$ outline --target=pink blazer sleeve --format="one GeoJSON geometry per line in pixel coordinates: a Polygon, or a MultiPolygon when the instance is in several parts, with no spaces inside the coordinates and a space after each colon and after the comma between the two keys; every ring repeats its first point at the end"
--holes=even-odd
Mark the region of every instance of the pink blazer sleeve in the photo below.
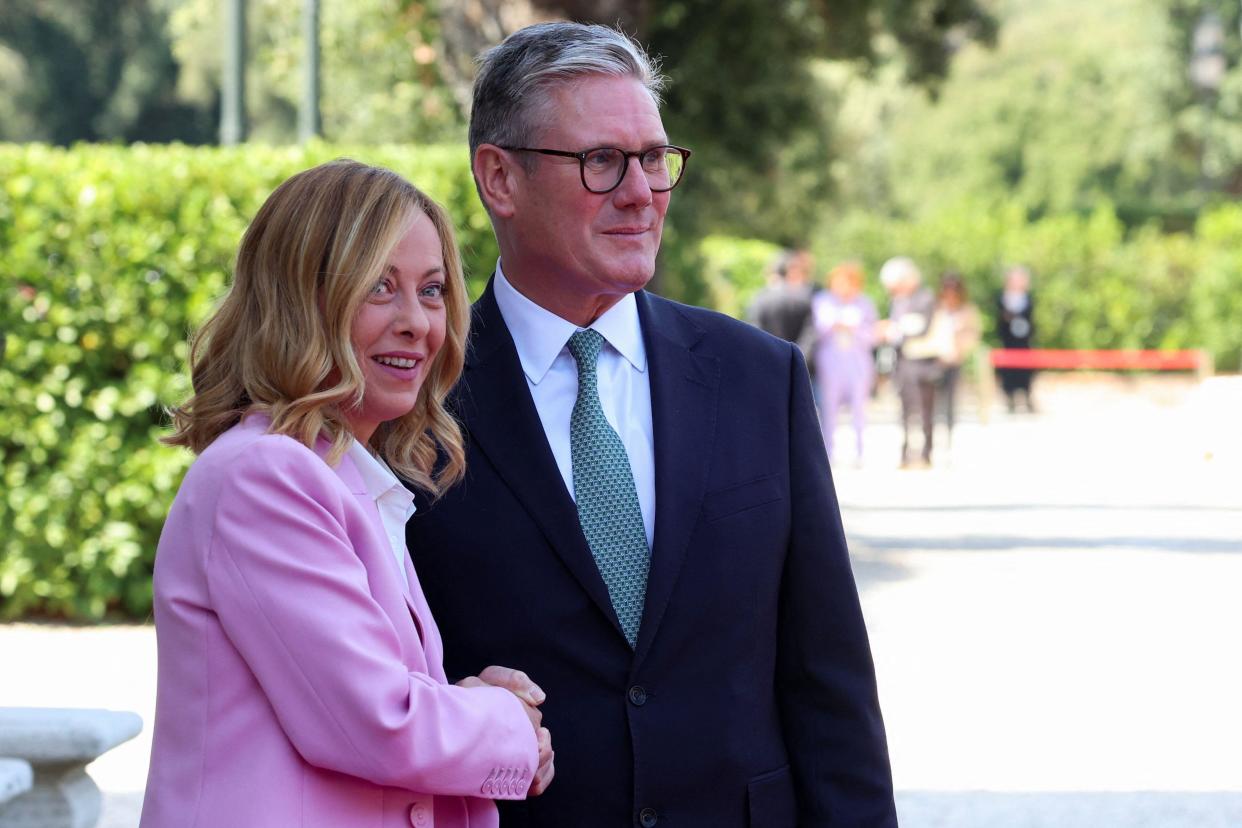
{"type": "Polygon", "coordinates": [[[490,796],[521,798],[537,765],[537,740],[519,701],[504,689],[453,687],[407,665],[394,623],[374,599],[368,585],[368,573],[350,538],[361,516],[356,502],[330,468],[294,441],[265,439],[240,455],[220,490],[207,563],[208,590],[223,630],[253,672],[291,743],[308,763],[378,783],[442,795],[480,796],[485,782],[501,768],[526,781],[490,796]]]}

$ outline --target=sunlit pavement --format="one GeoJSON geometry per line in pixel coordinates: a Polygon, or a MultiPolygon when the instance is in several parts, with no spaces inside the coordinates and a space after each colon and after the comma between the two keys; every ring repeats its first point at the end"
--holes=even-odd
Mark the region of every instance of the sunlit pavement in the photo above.
{"type": "MultiPolygon", "coordinates": [[[[950,451],[941,446],[930,470],[897,470],[899,440],[890,401],[878,402],[862,468],[843,461],[834,471],[875,654],[903,827],[922,828],[1235,828],[1242,825],[1242,433],[1242,378],[1132,383],[1048,377],[1036,391],[1041,413],[1009,415],[993,404],[985,418],[976,403],[967,402],[950,451]]],[[[0,627],[0,705],[91,706],[135,710],[148,722],[144,735],[97,761],[90,771],[106,793],[105,828],[135,828],[145,773],[154,701],[154,635],[146,626],[83,627],[17,625],[0,627]]],[[[848,458],[853,441],[843,428],[837,442],[848,458]]]]}
{"type": "MultiPolygon", "coordinates": [[[[984,426],[975,408],[931,470],[894,471],[899,441],[895,425],[876,425],[862,470],[843,465],[835,475],[875,653],[903,825],[1104,828],[1128,826],[1242,826],[1242,599],[1242,379],[1221,377],[1206,384],[1048,381],[1038,416],[992,413],[984,426]]],[[[853,446],[843,432],[837,445],[853,446]]]]}

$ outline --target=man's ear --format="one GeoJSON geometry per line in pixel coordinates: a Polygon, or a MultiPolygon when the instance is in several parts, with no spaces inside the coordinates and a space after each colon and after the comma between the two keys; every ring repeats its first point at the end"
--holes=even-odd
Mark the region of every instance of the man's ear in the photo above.
{"type": "Polygon", "coordinates": [[[476,148],[472,161],[472,172],[482,200],[490,213],[498,218],[511,218],[515,211],[515,188],[520,185],[516,180],[519,171],[513,157],[507,152],[492,144],[481,144],[476,148]]]}

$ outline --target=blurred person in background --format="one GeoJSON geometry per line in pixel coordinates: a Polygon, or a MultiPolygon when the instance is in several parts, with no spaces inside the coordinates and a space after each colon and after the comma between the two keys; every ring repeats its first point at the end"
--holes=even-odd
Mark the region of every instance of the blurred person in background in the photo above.
{"type": "Polygon", "coordinates": [[[929,334],[937,303],[934,293],[922,284],[921,272],[913,260],[907,257],[894,257],[885,262],[880,271],[880,279],[890,297],[889,317],[879,328],[882,336],[895,348],[897,356],[894,378],[901,405],[902,434],[901,468],[927,468],[932,462],[935,392],[943,372],[936,343],[929,334]],[[917,455],[913,451],[910,438],[910,426],[912,419],[921,423],[922,444],[917,455]]]}
{"type": "Polygon", "coordinates": [[[813,301],[814,361],[822,430],[830,459],[834,458],[834,436],[837,413],[842,405],[849,406],[855,435],[856,459],[861,466],[863,458],[863,440],[866,421],[866,407],[875,377],[873,350],[877,312],[870,299],[862,293],[864,274],[860,263],[848,262],[836,266],[828,275],[827,290],[816,294],[813,301]]]}
{"type": "Polygon", "coordinates": [[[799,249],[787,253],[775,272],[777,277],[756,296],[748,313],[748,320],[761,329],[782,339],[800,345],[805,357],[809,356],[806,347],[808,332],[811,328],[814,259],[808,250],[799,249]]]}
{"type": "Polygon", "coordinates": [[[774,308],[782,302],[787,267],[794,254],[792,250],[781,250],[771,260],[766,270],[764,286],[755,293],[746,309],[745,316],[746,321],[755,326],[765,330],[772,326],[771,320],[774,313],[774,308]]]}
{"type": "MultiPolygon", "coordinates": [[[[1031,349],[1034,331],[1033,316],[1033,300],[1030,290],[1031,274],[1025,266],[1013,266],[1006,270],[1002,289],[997,298],[998,332],[1002,347],[1008,349],[1031,349]]],[[[1019,396],[1028,412],[1035,412],[1031,391],[1034,370],[1022,368],[998,368],[997,374],[1006,399],[1007,408],[1011,413],[1016,410],[1019,396]]]]}
{"type": "Polygon", "coordinates": [[[141,828],[177,828],[192,825],[238,828],[436,825],[440,828],[477,828],[499,824],[494,798],[515,799],[541,792],[553,775],[550,738],[537,708],[543,693],[519,672],[493,667],[454,686],[446,681],[440,635],[404,546],[403,531],[413,503],[394,470],[434,497],[460,479],[465,468],[461,432],[443,402],[462,370],[469,312],[452,226],[443,210],[395,172],[338,160],[297,174],[274,190],[245,232],[228,295],[192,340],[192,397],[173,412],[175,433],[163,441],[197,453],[172,505],[158,545],[154,575],[154,612],[158,651],[157,706],[141,828]]]}
{"type": "Polygon", "coordinates": [[[980,341],[982,332],[981,317],[977,307],[969,301],[965,284],[961,274],[951,270],[944,272],[941,278],[936,315],[933,321],[933,338],[937,340],[943,371],[939,391],[947,429],[947,443],[951,446],[956,417],[956,395],[963,364],[973,353],[980,341]]]}

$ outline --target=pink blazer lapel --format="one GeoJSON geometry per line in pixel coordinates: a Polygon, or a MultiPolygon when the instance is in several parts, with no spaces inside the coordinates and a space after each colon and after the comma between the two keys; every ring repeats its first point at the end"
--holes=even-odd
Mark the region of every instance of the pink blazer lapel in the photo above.
{"type": "MultiPolygon", "coordinates": [[[[429,622],[431,615],[421,591],[416,589],[417,582],[408,553],[403,558],[403,566],[400,572],[393,565],[385,568],[399,584],[401,592],[421,643],[428,656],[428,663],[441,670],[439,662],[442,652],[437,652],[433,661],[431,657],[432,643],[430,639],[434,638],[436,649],[440,647],[438,633],[429,622]],[[434,635],[429,635],[429,626],[434,635]]],[[[365,484],[352,459],[346,454],[334,470],[351,492],[355,495],[371,521],[374,536],[387,550],[388,542],[377,504],[366,490],[365,484]]]]}
{"type": "Polygon", "coordinates": [[[443,666],[443,645],[439,632],[412,564],[411,556],[407,554],[404,561],[406,576],[406,582],[409,587],[407,598],[412,616],[419,631],[427,658],[428,672],[432,677],[442,681],[447,681],[443,666]]]}

